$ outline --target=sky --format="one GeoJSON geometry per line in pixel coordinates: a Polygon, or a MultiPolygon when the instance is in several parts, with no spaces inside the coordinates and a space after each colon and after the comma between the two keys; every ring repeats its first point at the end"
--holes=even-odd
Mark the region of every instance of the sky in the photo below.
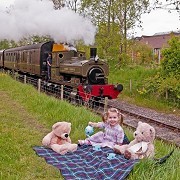
{"type": "Polygon", "coordinates": [[[173,31],[180,31],[180,16],[177,11],[172,11],[170,14],[167,10],[161,9],[156,10],[151,11],[151,13],[147,14],[143,14],[141,18],[142,18],[142,23],[143,21],[142,27],[143,25],[143,30],[135,28],[137,29],[134,30],[138,33],[136,33],[137,36],[146,35],[153,35],[156,33],[166,32],[173,31]]]}
{"type": "MultiPolygon", "coordinates": [[[[56,41],[60,38],[66,41],[70,42],[76,40],[82,39],[87,44],[93,44],[96,31],[96,28],[91,24],[89,20],[84,19],[76,14],[67,10],[56,13],[53,10],[52,3],[48,0],[38,1],[40,0],[31,0],[27,1],[21,0],[0,0],[0,20],[2,23],[4,17],[8,23],[4,23],[4,30],[2,27],[0,30],[0,38],[5,38],[8,34],[12,35],[8,38],[16,37],[13,39],[18,40],[23,35],[27,35],[33,32],[38,32],[39,30],[39,35],[42,35],[44,33],[49,33],[56,41]],[[12,12],[13,16],[10,17],[1,12],[12,3],[15,3],[16,10],[12,12]],[[33,18],[37,14],[39,18],[33,18]],[[42,8],[37,8],[41,6],[42,8]],[[18,21],[21,19],[21,22],[18,21]],[[67,30],[70,29],[70,32],[67,30]],[[38,6],[37,1],[39,4],[38,6]]],[[[156,33],[166,32],[173,31],[180,31],[180,19],[179,15],[177,11],[173,11],[169,14],[167,10],[159,9],[157,10],[153,10],[151,13],[142,15],[142,25],[143,29],[136,28],[132,31],[134,32],[133,36],[152,35],[156,33]]]]}

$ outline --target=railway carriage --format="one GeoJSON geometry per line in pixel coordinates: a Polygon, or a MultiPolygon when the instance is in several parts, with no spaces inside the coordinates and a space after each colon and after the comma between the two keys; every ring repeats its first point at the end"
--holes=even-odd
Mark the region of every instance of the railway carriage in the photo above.
{"type": "Polygon", "coordinates": [[[16,71],[20,73],[31,75],[47,80],[47,67],[46,60],[49,52],[53,53],[52,54],[51,78],[50,82],[59,85],[64,85],[68,90],[68,95],[77,97],[76,96],[80,97],[84,101],[88,101],[94,97],[96,101],[100,98],[108,97],[110,99],[115,99],[123,89],[123,86],[120,84],[116,85],[108,84],[108,80],[109,68],[107,63],[103,61],[99,60],[96,54],[97,48],[90,48],[90,59],[86,59],[85,53],[81,51],[77,51],[76,48],[67,44],[57,44],[52,41],[41,43],[36,44],[13,48],[0,51],[0,64],[3,68],[8,69],[12,71],[16,71]]]}
{"type": "Polygon", "coordinates": [[[18,71],[22,73],[28,73],[33,75],[42,76],[45,71],[44,66],[45,68],[46,64],[42,65],[45,60],[47,56],[47,52],[51,51],[51,45],[53,43],[39,43],[37,44],[29,45],[25,46],[8,49],[4,51],[4,67],[7,69],[18,71]]]}

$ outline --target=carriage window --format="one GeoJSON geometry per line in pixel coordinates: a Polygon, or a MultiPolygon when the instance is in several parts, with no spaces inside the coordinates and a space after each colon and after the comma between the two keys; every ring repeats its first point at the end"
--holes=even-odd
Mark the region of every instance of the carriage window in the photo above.
{"type": "Polygon", "coordinates": [[[64,57],[63,54],[59,54],[59,58],[62,59],[64,57]]]}

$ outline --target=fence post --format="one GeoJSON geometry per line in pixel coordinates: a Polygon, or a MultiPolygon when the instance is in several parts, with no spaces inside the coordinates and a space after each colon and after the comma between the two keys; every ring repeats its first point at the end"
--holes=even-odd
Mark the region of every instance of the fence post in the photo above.
{"type": "Polygon", "coordinates": [[[26,79],[27,79],[26,75],[24,75],[24,84],[26,84],[26,79]]]}
{"type": "Polygon", "coordinates": [[[107,110],[108,102],[108,97],[105,97],[104,108],[104,112],[108,111],[107,110]]]}
{"type": "Polygon", "coordinates": [[[41,79],[38,79],[38,91],[40,94],[41,86],[41,79]]]}
{"type": "Polygon", "coordinates": [[[14,79],[17,80],[17,73],[14,73],[14,79]]]}
{"type": "Polygon", "coordinates": [[[166,101],[168,98],[168,90],[166,88],[166,101]]]}
{"type": "Polygon", "coordinates": [[[63,85],[61,85],[61,100],[63,100],[63,85]]]}
{"type": "Polygon", "coordinates": [[[129,83],[130,92],[132,92],[132,80],[130,78],[130,85],[129,83]]]}

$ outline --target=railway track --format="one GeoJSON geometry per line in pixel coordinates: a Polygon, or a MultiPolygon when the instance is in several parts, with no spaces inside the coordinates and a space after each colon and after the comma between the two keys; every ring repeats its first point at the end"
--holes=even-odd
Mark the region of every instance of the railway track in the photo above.
{"type": "MultiPolygon", "coordinates": [[[[84,104],[87,108],[98,114],[102,114],[104,110],[104,108],[106,105],[106,108],[113,107],[117,108],[124,116],[124,125],[133,129],[136,129],[138,121],[146,122],[153,126],[155,128],[156,132],[156,138],[175,145],[175,146],[180,147],[180,118],[176,116],[163,114],[164,113],[158,113],[152,110],[136,106],[131,105],[121,101],[115,100],[108,100],[108,103],[105,105],[105,103],[102,99],[101,103],[97,102],[93,102],[84,104]]],[[[50,85],[45,84],[41,82],[41,90],[49,95],[54,96],[57,98],[62,99],[60,88],[53,86],[50,82],[50,85]]],[[[71,98],[73,97],[68,96],[68,93],[65,93],[66,95],[62,97],[75,105],[79,105],[80,100],[76,99],[71,98]]],[[[31,79],[26,81],[30,84],[31,84],[36,87],[37,83],[37,80],[33,80],[31,79]]],[[[22,82],[22,79],[19,80],[22,82]]],[[[63,90],[66,92],[66,89],[63,90]]]]}

